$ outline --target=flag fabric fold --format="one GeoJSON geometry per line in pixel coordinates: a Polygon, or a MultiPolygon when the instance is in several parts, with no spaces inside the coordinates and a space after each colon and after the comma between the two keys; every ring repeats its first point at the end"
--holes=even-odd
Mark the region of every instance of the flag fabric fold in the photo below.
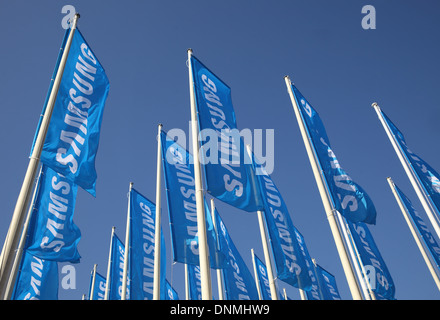
{"type": "Polygon", "coordinates": [[[344,217],[355,223],[360,222],[371,224],[376,224],[376,210],[372,201],[363,188],[353,181],[347,173],[343,170],[332,149],[323,124],[318,114],[294,85],[291,84],[292,90],[307,131],[316,152],[316,156],[328,187],[335,207],[344,217]]]}
{"type": "Polygon", "coordinates": [[[254,261],[256,270],[257,282],[258,283],[261,294],[261,300],[272,300],[272,298],[270,290],[269,282],[267,274],[267,269],[264,263],[259,259],[257,255],[254,254],[254,261]]]}

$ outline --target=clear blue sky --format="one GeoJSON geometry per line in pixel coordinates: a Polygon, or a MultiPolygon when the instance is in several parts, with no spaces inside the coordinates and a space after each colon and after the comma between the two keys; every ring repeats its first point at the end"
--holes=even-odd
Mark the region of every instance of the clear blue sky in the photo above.
{"type": "MultiPolygon", "coordinates": [[[[60,290],[59,299],[81,299],[82,294],[87,293],[93,264],[98,263],[98,273],[106,274],[110,235],[112,225],[121,239],[125,237],[128,186],[131,180],[137,190],[154,201],[155,197],[157,124],[163,123],[165,130],[180,128],[187,132],[190,113],[187,60],[187,49],[192,48],[195,55],[230,86],[239,129],[275,129],[275,167],[272,176],[288,207],[294,224],[304,236],[310,253],[320,265],[335,275],[343,299],[351,298],[283,78],[287,74],[320,115],[335,153],[341,165],[369,194],[377,209],[377,224],[370,229],[394,280],[397,299],[439,299],[440,295],[419,252],[385,179],[390,175],[412,202],[428,223],[426,216],[371,105],[376,101],[404,134],[409,147],[439,172],[440,111],[438,97],[440,78],[439,2],[434,0],[416,1],[297,0],[255,1],[170,1],[0,1],[0,140],[2,148],[0,190],[0,239],[3,243],[27,166],[30,148],[63,35],[61,10],[64,5],[73,5],[80,14],[79,28],[105,69],[111,86],[105,109],[96,166],[98,175],[95,198],[79,189],[74,220],[83,234],[78,247],[82,258],[76,269],[77,290],[60,290]],[[376,30],[363,30],[361,8],[368,4],[376,6],[376,30]]],[[[239,211],[217,200],[217,206],[237,247],[251,270],[251,248],[263,258],[256,214],[239,211]]],[[[168,257],[167,276],[182,299],[184,295],[183,267],[179,262],[172,267],[166,198],[164,194],[162,205],[168,257]]],[[[293,299],[299,299],[298,290],[279,281],[293,299]]]]}

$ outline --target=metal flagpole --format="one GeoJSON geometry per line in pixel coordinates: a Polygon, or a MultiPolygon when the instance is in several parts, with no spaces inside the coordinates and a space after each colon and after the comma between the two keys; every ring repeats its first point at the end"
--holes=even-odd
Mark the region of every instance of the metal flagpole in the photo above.
{"type": "Polygon", "coordinates": [[[124,257],[124,261],[123,276],[122,285],[121,300],[126,300],[127,286],[128,263],[128,260],[130,248],[130,228],[131,224],[130,213],[130,209],[131,191],[133,186],[133,182],[130,182],[129,188],[128,199],[127,219],[126,226],[125,248],[124,257]]]}
{"type": "Polygon", "coordinates": [[[421,240],[421,236],[419,232],[415,230],[419,230],[414,224],[414,222],[404,205],[402,201],[395,188],[395,185],[392,179],[388,176],[387,180],[404,217],[420,251],[427,266],[439,290],[440,290],[440,280],[438,272],[438,267],[435,267],[431,259],[432,258],[431,254],[428,254],[429,251],[426,248],[424,241],[421,240]]]}
{"type": "Polygon", "coordinates": [[[195,89],[191,64],[192,49],[188,49],[188,61],[190,89],[191,115],[192,136],[193,148],[194,170],[196,203],[199,249],[201,284],[202,300],[212,300],[212,295],[210,271],[209,258],[209,249],[207,244],[206,223],[205,218],[204,199],[201,170],[199,158],[198,124],[196,110],[195,93],[195,89]]]}
{"type": "Polygon", "coordinates": [[[257,266],[256,268],[255,257],[254,250],[255,249],[251,248],[252,261],[253,265],[254,275],[257,289],[259,298],[259,300],[263,300],[261,290],[258,279],[257,266]]]}
{"type": "Polygon", "coordinates": [[[400,145],[396,139],[391,131],[384,118],[380,108],[377,103],[373,103],[372,106],[375,110],[398,157],[412,185],[422,205],[425,210],[428,217],[438,237],[440,240],[440,227],[436,217],[435,213],[427,199],[428,198],[420,186],[421,183],[418,180],[418,176],[414,171],[412,167],[408,162],[400,145]]]}
{"type": "Polygon", "coordinates": [[[313,147],[309,137],[298,106],[291,87],[291,81],[289,77],[285,75],[285,81],[290,97],[300,130],[306,149],[311,165],[326,214],[334,240],[349,287],[351,293],[354,300],[362,300],[361,291],[357,282],[355,274],[345,245],[335,215],[336,211],[333,206],[331,198],[327,191],[323,176],[321,176],[321,172],[315,153],[314,147],[313,147]]]}
{"type": "Polygon", "coordinates": [[[41,178],[42,171],[42,167],[40,165],[40,172],[36,183],[34,189],[31,204],[28,209],[28,211],[19,243],[15,257],[14,263],[4,295],[4,300],[10,300],[13,292],[22,258],[23,253],[27,238],[28,234],[28,230],[30,221],[32,217],[32,212],[34,208],[35,201],[39,188],[39,182],[41,178]]]}
{"type": "MultiPolygon", "coordinates": [[[[278,300],[278,295],[274,278],[273,273],[273,268],[268,246],[268,237],[264,220],[264,212],[258,209],[257,213],[259,225],[260,232],[262,243],[265,262],[267,270],[270,289],[272,300],[278,300]]],[[[250,145],[246,145],[247,152],[250,159],[253,159],[251,150],[250,145]]]]}
{"type": "Polygon", "coordinates": [[[156,207],[155,228],[154,269],[153,292],[153,300],[160,300],[160,280],[161,274],[160,270],[161,260],[161,193],[162,161],[161,133],[162,129],[162,124],[158,124],[157,149],[157,159],[156,200],[156,207]]]}
{"type": "Polygon", "coordinates": [[[106,287],[105,291],[104,300],[109,300],[109,294],[111,282],[110,278],[110,274],[112,258],[112,251],[114,235],[115,231],[115,227],[113,226],[112,228],[111,237],[109,254],[108,263],[107,273],[106,282],[106,287]]]}
{"type": "Polygon", "coordinates": [[[97,267],[97,263],[96,265],[95,263],[92,271],[92,283],[90,293],[89,300],[93,300],[94,291],[95,287],[95,283],[97,267]]]}
{"type": "MultiPolygon", "coordinates": [[[[219,296],[218,300],[224,300],[223,281],[223,274],[222,269],[216,269],[217,279],[218,290],[219,296]]],[[[217,222],[215,218],[215,205],[214,200],[212,197],[210,201],[211,203],[211,215],[214,229],[216,236],[217,242],[217,246],[219,245],[218,234],[219,234],[218,229],[217,222]]]]}
{"type": "Polygon", "coordinates": [[[188,264],[186,263],[184,264],[185,280],[185,298],[186,300],[190,300],[189,277],[188,264]]]}
{"type": "Polygon", "coordinates": [[[43,146],[55,102],[70,48],[75,31],[79,14],[75,14],[72,22],[71,31],[67,40],[64,52],[61,59],[59,67],[48,102],[34,146],[25,176],[16,204],[4,246],[3,255],[0,268],[1,275],[0,278],[0,292],[4,292],[6,288],[12,270],[15,254],[15,249],[19,242],[28,206],[31,198],[33,185],[37,172],[43,146]]]}

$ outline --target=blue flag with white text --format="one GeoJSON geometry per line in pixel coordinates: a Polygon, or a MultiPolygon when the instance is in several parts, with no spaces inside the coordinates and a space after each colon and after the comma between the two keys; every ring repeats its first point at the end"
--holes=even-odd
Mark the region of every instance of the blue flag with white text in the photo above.
{"type": "Polygon", "coordinates": [[[347,221],[348,226],[354,242],[358,251],[362,263],[368,273],[367,274],[369,278],[370,286],[378,299],[382,299],[393,300],[395,293],[395,286],[388,269],[379,251],[367,225],[361,222],[355,224],[347,221]]]}
{"type": "Polygon", "coordinates": [[[324,300],[341,300],[341,298],[337,286],[335,277],[325,269],[318,265],[317,264],[315,269],[318,279],[320,285],[320,289],[322,296],[324,300]]]}
{"type": "Polygon", "coordinates": [[[105,296],[106,283],[106,279],[101,275],[97,272],[95,274],[95,278],[93,278],[93,271],[92,273],[91,280],[89,288],[89,300],[104,300],[105,296]],[[92,290],[92,285],[93,287],[93,293],[92,290]],[[93,282],[94,279],[94,284],[93,282]]]}
{"type": "MultiPolygon", "coordinates": [[[[115,233],[113,235],[111,253],[110,273],[108,281],[110,282],[109,289],[109,300],[121,300],[122,295],[123,275],[125,255],[125,246],[115,233]]],[[[129,300],[130,298],[129,294],[130,292],[130,275],[128,272],[127,279],[127,288],[126,299],[129,300]]]]}
{"type": "Polygon", "coordinates": [[[440,174],[436,172],[433,168],[409,149],[406,143],[404,136],[388,117],[387,117],[383,111],[381,111],[388,126],[392,132],[405,156],[406,160],[410,163],[417,176],[428,196],[432,201],[437,210],[437,214],[440,214],[440,174]]]}
{"type": "Polygon", "coordinates": [[[58,273],[58,263],[55,261],[44,260],[34,256],[24,250],[23,255],[12,298],[12,300],[58,300],[58,288],[59,284],[58,273]]]}
{"type": "Polygon", "coordinates": [[[27,251],[31,254],[45,260],[52,260],[61,262],[68,261],[73,263],[79,262],[80,256],[78,252],[77,246],[81,236],[79,228],[74,224],[73,219],[77,190],[77,186],[69,180],[64,177],[47,166],[43,165],[39,179],[38,186],[38,192],[32,214],[32,222],[28,234],[28,246],[27,251]]]}
{"type": "MultiPolygon", "coordinates": [[[[155,242],[155,227],[156,205],[149,200],[132,187],[130,197],[130,250],[129,254],[130,278],[131,282],[130,289],[130,300],[153,300],[154,266],[155,242]]],[[[166,250],[162,231],[161,234],[161,271],[161,282],[160,286],[161,290],[161,300],[165,299],[165,265],[165,256],[166,250]]]]}
{"type": "MultiPolygon", "coordinates": [[[[163,162],[165,181],[165,186],[167,193],[168,210],[170,222],[174,261],[195,265],[199,265],[198,240],[197,214],[195,193],[194,166],[192,161],[192,157],[186,150],[173,140],[162,130],[161,135],[163,162]]],[[[205,211],[207,239],[210,255],[210,263],[211,267],[216,269],[225,267],[226,256],[216,244],[216,236],[210,215],[205,204],[205,211]]]]}
{"type": "Polygon", "coordinates": [[[258,187],[264,202],[264,214],[277,271],[277,278],[291,285],[304,290],[310,290],[312,284],[312,280],[309,274],[309,262],[307,256],[303,254],[307,249],[305,243],[300,242],[297,234],[298,232],[293,223],[286,205],[280,193],[275,184],[253,154],[252,156],[255,169],[261,173],[257,175],[258,187]]]}
{"type": "Polygon", "coordinates": [[[109,91],[109,81],[102,66],[86,42],[78,29],[76,29],[72,42],[47,133],[40,159],[45,164],[72,181],[94,196],[96,195],[95,189],[96,179],[95,159],[99,143],[100,130],[105,101],[109,91]]]}
{"type": "Polygon", "coordinates": [[[190,60],[193,77],[198,120],[201,137],[206,143],[201,143],[202,160],[205,173],[208,193],[213,196],[237,208],[250,212],[256,211],[262,208],[261,200],[258,194],[254,189],[252,183],[252,169],[242,140],[236,126],[236,120],[231,98],[231,91],[229,87],[197,59],[193,55],[190,60]]]}
{"type": "Polygon", "coordinates": [[[220,241],[227,244],[228,251],[228,263],[227,267],[223,269],[223,275],[226,300],[258,300],[258,293],[254,279],[239,252],[235,246],[217,210],[215,210],[215,216],[217,223],[216,223],[218,231],[219,237],[221,237],[220,241]]]}
{"type": "Polygon", "coordinates": [[[272,299],[269,282],[268,278],[267,269],[264,263],[254,254],[254,260],[257,276],[258,283],[261,294],[261,300],[272,300],[272,299]]]}
{"type": "Polygon", "coordinates": [[[424,241],[427,247],[430,252],[432,257],[435,261],[437,267],[440,267],[440,248],[437,242],[431,233],[429,228],[415,208],[413,207],[412,203],[400,189],[395,185],[396,190],[406,209],[411,218],[414,223],[416,228],[424,241]]]}
{"type": "Polygon", "coordinates": [[[304,120],[309,136],[316,152],[317,159],[324,174],[327,185],[330,190],[335,208],[346,218],[353,222],[362,222],[370,224],[375,224],[376,220],[376,210],[373,203],[366,192],[356,183],[355,183],[341,167],[332,149],[323,124],[317,112],[311,106],[297,88],[292,84],[291,86],[298,106],[300,110],[302,119],[304,120]]]}
{"type": "Polygon", "coordinates": [[[179,300],[178,294],[168,281],[169,280],[166,280],[165,287],[166,292],[165,296],[165,300],[179,300]]]}
{"type": "Polygon", "coordinates": [[[200,267],[197,265],[191,265],[187,264],[188,271],[189,293],[189,300],[202,300],[201,285],[201,280],[200,267]]]}

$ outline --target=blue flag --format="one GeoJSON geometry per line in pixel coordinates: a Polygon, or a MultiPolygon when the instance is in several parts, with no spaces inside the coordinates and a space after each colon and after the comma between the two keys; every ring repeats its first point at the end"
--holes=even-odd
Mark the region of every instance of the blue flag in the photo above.
{"type": "MultiPolygon", "coordinates": [[[[199,265],[198,239],[197,216],[195,192],[194,169],[191,155],[177,143],[170,139],[163,130],[161,136],[163,161],[163,165],[165,178],[165,185],[167,193],[168,210],[170,222],[173,250],[174,261],[188,264],[199,265]]],[[[223,268],[226,263],[226,254],[222,253],[216,243],[216,237],[210,214],[205,203],[205,210],[207,239],[210,255],[210,264],[212,268],[223,268]]]]}
{"type": "Polygon", "coordinates": [[[166,292],[165,296],[165,300],[179,300],[178,294],[177,293],[172,287],[170,283],[166,279],[165,288],[166,292]]]}
{"type": "Polygon", "coordinates": [[[383,299],[394,300],[395,288],[393,281],[386,265],[376,245],[367,225],[361,222],[355,224],[347,221],[348,226],[354,242],[359,253],[361,261],[367,272],[370,271],[367,275],[369,278],[370,286],[378,299],[383,299]]]}
{"type": "Polygon", "coordinates": [[[382,110],[381,112],[387,124],[404,154],[407,161],[411,166],[415,172],[425,191],[434,204],[437,210],[437,214],[440,214],[440,174],[435,171],[432,167],[419,157],[410,150],[407,145],[403,135],[382,110]]]}
{"type": "Polygon", "coordinates": [[[13,300],[58,300],[58,266],[56,261],[44,260],[34,256],[25,251],[23,254],[20,271],[17,277],[13,295],[13,300]]]}
{"type": "Polygon", "coordinates": [[[267,274],[267,269],[264,263],[254,254],[254,261],[256,269],[257,274],[257,278],[262,299],[260,300],[272,300],[272,299],[269,282],[267,274]]]}
{"type": "Polygon", "coordinates": [[[78,29],[75,32],[64,71],[41,156],[41,161],[45,164],[83,188],[94,196],[96,195],[95,188],[96,180],[95,159],[99,143],[100,129],[104,106],[109,90],[109,82],[103,68],[91,50],[78,29]]]}
{"type": "Polygon", "coordinates": [[[228,266],[223,270],[223,275],[225,291],[225,296],[227,300],[258,300],[258,292],[253,277],[233,242],[220,216],[216,209],[215,213],[216,223],[218,229],[219,237],[224,238],[219,241],[226,243],[228,248],[228,266]]]}
{"type": "Polygon", "coordinates": [[[427,247],[430,252],[433,259],[435,260],[437,267],[440,267],[440,248],[437,242],[431,233],[428,227],[425,223],[420,215],[413,206],[411,202],[399,188],[395,185],[396,190],[406,209],[415,225],[419,233],[422,237],[427,247]]]}
{"type": "MultiPolygon", "coordinates": [[[[109,289],[109,300],[121,300],[122,294],[123,276],[124,264],[125,246],[115,233],[113,235],[111,252],[110,275],[108,281],[110,282],[109,289]]],[[[130,275],[128,272],[127,281],[127,288],[126,299],[129,300],[130,298],[129,294],[130,292],[130,281],[129,279],[130,275]]]]}
{"type": "Polygon", "coordinates": [[[316,264],[316,268],[315,268],[318,279],[320,289],[322,296],[324,300],[341,300],[338,289],[336,283],[335,277],[330,273],[320,266],[316,264]]]}
{"type": "Polygon", "coordinates": [[[63,176],[43,164],[38,185],[38,192],[32,214],[32,222],[29,229],[28,246],[27,251],[31,254],[45,260],[79,262],[80,256],[78,252],[77,245],[81,237],[81,233],[78,227],[74,224],[73,219],[77,190],[77,186],[63,176]]]}
{"type": "Polygon", "coordinates": [[[190,60],[195,88],[195,96],[199,126],[202,139],[206,141],[201,146],[208,193],[221,200],[240,209],[251,212],[261,209],[261,200],[252,185],[252,169],[242,140],[236,126],[235,113],[232,104],[230,88],[198,60],[193,55],[190,60]]]}
{"type": "MultiPolygon", "coordinates": [[[[155,243],[155,224],[156,208],[155,204],[142,195],[132,187],[130,197],[130,250],[129,255],[130,277],[131,282],[130,289],[130,300],[153,300],[154,265],[155,243]]],[[[161,278],[161,291],[161,299],[165,297],[165,265],[165,258],[166,251],[164,237],[161,231],[161,278]]]]}
{"type": "Polygon", "coordinates": [[[261,173],[257,176],[259,187],[264,204],[265,218],[270,238],[270,241],[277,270],[277,278],[291,285],[304,290],[310,290],[312,285],[312,280],[309,274],[309,256],[302,253],[308,252],[305,243],[299,241],[303,239],[297,236],[299,233],[293,224],[286,205],[279,191],[270,177],[261,165],[256,157],[252,155],[255,170],[261,173]]]}
{"type": "Polygon", "coordinates": [[[318,265],[313,264],[313,270],[315,277],[313,286],[311,291],[306,291],[307,300],[340,300],[339,293],[336,284],[334,276],[318,265]]]}
{"type": "Polygon", "coordinates": [[[188,274],[189,290],[189,300],[202,300],[201,285],[201,280],[200,267],[195,265],[187,265],[188,274]]]}
{"type": "Polygon", "coordinates": [[[292,84],[291,86],[302,117],[305,123],[307,132],[316,152],[316,155],[325,178],[328,187],[330,191],[335,208],[346,218],[353,222],[364,222],[370,224],[375,224],[376,220],[376,211],[373,203],[366,192],[356,183],[355,183],[341,167],[332,149],[323,124],[317,112],[311,106],[297,88],[292,84]]]}
{"type": "Polygon", "coordinates": [[[96,272],[95,275],[94,287],[93,296],[92,295],[92,291],[91,293],[93,282],[93,274],[92,272],[91,280],[89,288],[89,300],[104,300],[105,296],[106,280],[103,276],[96,272]]]}

